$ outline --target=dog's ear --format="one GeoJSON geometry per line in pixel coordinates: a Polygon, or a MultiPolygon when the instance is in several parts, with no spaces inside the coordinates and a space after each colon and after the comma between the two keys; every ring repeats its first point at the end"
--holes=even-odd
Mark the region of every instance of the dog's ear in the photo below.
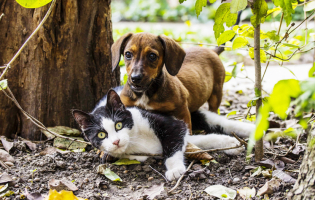
{"type": "Polygon", "coordinates": [[[159,35],[158,37],[162,44],[164,48],[164,60],[166,68],[169,74],[170,74],[173,76],[177,75],[177,74],[181,67],[183,62],[186,55],[186,54],[183,48],[172,39],[168,37],[163,35],[159,35]]]}
{"type": "Polygon", "coordinates": [[[118,65],[120,60],[121,54],[123,54],[124,49],[127,42],[133,34],[134,33],[127,33],[121,37],[113,44],[111,48],[112,58],[112,70],[113,72],[118,65]]]}

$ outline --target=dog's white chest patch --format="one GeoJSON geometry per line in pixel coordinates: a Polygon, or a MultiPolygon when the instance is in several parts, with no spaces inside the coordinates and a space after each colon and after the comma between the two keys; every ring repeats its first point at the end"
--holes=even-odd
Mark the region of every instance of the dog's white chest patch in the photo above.
{"type": "Polygon", "coordinates": [[[136,106],[141,107],[147,110],[153,110],[153,108],[148,105],[149,101],[149,99],[147,95],[143,94],[140,99],[137,100],[135,104],[136,106]]]}

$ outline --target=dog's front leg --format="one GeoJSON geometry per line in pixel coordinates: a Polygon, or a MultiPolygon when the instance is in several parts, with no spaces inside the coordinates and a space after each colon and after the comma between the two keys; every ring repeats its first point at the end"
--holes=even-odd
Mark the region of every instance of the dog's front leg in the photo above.
{"type": "Polygon", "coordinates": [[[185,107],[181,107],[180,110],[179,114],[176,116],[175,117],[179,119],[184,121],[187,125],[188,128],[190,132],[190,135],[192,135],[192,131],[191,116],[190,112],[188,108],[188,106],[183,106],[185,107]]]}

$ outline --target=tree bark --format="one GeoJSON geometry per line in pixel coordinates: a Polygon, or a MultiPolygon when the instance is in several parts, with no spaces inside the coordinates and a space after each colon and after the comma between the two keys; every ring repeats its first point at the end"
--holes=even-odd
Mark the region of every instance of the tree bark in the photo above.
{"type": "MultiPolygon", "coordinates": [[[[109,88],[119,85],[120,81],[119,67],[116,71],[111,72],[111,55],[110,48],[113,42],[110,7],[110,0],[88,0],[84,1],[72,0],[58,0],[50,16],[40,30],[31,40],[6,75],[10,87],[17,99],[25,110],[47,126],[63,125],[68,126],[76,126],[70,111],[75,108],[86,111],[90,111],[98,100],[105,94],[109,88]]],[[[14,1],[5,0],[0,3],[0,12],[5,14],[0,23],[0,66],[8,63],[15,53],[40,22],[48,9],[49,5],[36,9],[27,9],[20,6],[14,1]]],[[[39,139],[39,130],[29,120],[24,117],[7,97],[0,92],[0,134],[8,136],[17,133],[27,139],[39,139]]]]}
{"type": "Polygon", "coordinates": [[[293,188],[290,192],[288,196],[288,200],[305,200],[303,199],[311,200],[315,200],[315,139],[314,135],[315,137],[314,131],[313,133],[309,133],[308,140],[308,146],[305,153],[302,163],[300,167],[300,172],[297,180],[293,188]]]}

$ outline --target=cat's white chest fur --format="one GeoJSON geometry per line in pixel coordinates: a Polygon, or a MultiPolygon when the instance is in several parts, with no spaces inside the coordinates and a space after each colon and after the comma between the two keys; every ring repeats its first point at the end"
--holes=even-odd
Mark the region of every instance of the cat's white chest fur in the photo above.
{"type": "Polygon", "coordinates": [[[148,105],[149,101],[149,99],[147,95],[143,94],[140,99],[137,100],[135,104],[137,107],[141,107],[147,110],[153,110],[153,108],[148,105]]]}

